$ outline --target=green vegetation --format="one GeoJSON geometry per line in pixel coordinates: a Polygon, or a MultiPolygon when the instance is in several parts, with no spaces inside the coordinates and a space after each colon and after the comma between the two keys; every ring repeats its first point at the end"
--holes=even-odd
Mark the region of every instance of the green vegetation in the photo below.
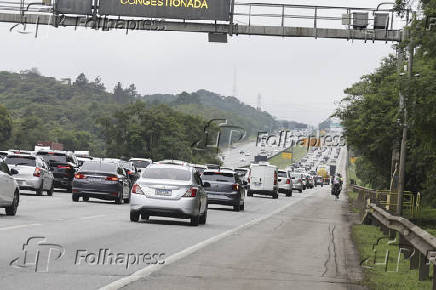
{"type": "MultiPolygon", "coordinates": [[[[359,82],[345,90],[346,96],[343,100],[335,115],[342,120],[348,144],[359,158],[356,163],[356,173],[361,182],[372,188],[381,189],[390,189],[392,152],[394,143],[398,144],[402,136],[402,115],[399,111],[399,89],[406,97],[406,104],[409,115],[408,121],[409,125],[408,140],[406,158],[406,190],[422,193],[424,205],[436,207],[436,129],[436,73],[436,30],[425,30],[425,19],[414,21],[410,30],[414,46],[416,47],[413,74],[419,74],[419,78],[414,76],[411,81],[405,76],[400,76],[397,70],[398,66],[396,57],[392,55],[385,59],[374,73],[363,76],[359,82]]],[[[421,1],[424,14],[428,16],[436,14],[436,0],[421,1]]],[[[397,47],[405,52],[406,42],[397,47]]],[[[402,5],[404,1],[397,1],[402,5]]]]}
{"type": "MultiPolygon", "coordinates": [[[[92,82],[82,73],[73,81],[59,81],[52,77],[43,77],[36,68],[18,73],[0,72],[0,149],[13,149],[32,150],[38,141],[51,141],[64,144],[64,150],[89,150],[94,156],[123,157],[149,157],[157,160],[165,158],[181,159],[193,162],[217,162],[214,152],[192,150],[190,146],[204,136],[204,128],[209,120],[216,118],[225,119],[231,124],[245,128],[248,134],[256,136],[258,131],[276,130],[285,126],[306,126],[299,123],[275,120],[271,115],[244,104],[234,97],[225,97],[203,90],[190,94],[184,92],[178,95],[157,95],[141,96],[133,83],[125,87],[118,82],[110,93],[98,77],[92,82]]],[[[223,141],[228,133],[222,132],[223,141]]],[[[213,132],[217,127],[208,130],[213,132]]]]}
{"type": "MultiPolygon", "coordinates": [[[[290,165],[291,164],[291,160],[284,158],[283,158],[281,154],[280,154],[273,157],[269,160],[269,163],[276,166],[280,169],[284,169],[290,165]]],[[[300,146],[294,146],[292,150],[293,150],[293,154],[292,162],[297,162],[301,160],[306,154],[307,152],[306,147],[300,146]]],[[[288,150],[284,152],[292,152],[291,150],[288,150]]]]}
{"type": "Polygon", "coordinates": [[[352,231],[352,237],[359,251],[361,262],[368,258],[367,262],[363,263],[365,276],[364,285],[371,289],[402,289],[406,290],[425,289],[432,289],[432,281],[418,281],[418,270],[409,270],[409,260],[405,260],[403,254],[401,254],[400,262],[398,268],[398,273],[396,270],[399,250],[398,243],[388,244],[389,239],[375,226],[359,225],[354,225],[352,231]],[[389,251],[389,255],[387,267],[383,263],[385,259],[386,251],[389,251]],[[376,257],[376,262],[381,264],[374,265],[374,257],[376,257]],[[378,239],[384,237],[384,238],[377,243],[378,239]],[[376,253],[374,251],[375,247],[376,253]]]}

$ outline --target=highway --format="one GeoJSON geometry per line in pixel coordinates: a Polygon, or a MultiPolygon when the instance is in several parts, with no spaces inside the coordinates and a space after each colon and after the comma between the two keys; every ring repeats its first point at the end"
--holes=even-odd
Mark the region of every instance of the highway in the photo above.
{"type": "MultiPolygon", "coordinates": [[[[224,288],[243,289],[264,289],[272,278],[277,288],[287,289],[293,283],[297,283],[293,289],[305,289],[309,286],[325,289],[342,289],[351,283],[346,271],[349,252],[349,232],[348,221],[345,217],[346,201],[343,196],[337,202],[329,195],[329,187],[318,187],[287,198],[281,194],[278,200],[257,196],[246,198],[246,211],[234,212],[223,206],[211,206],[206,226],[191,227],[187,221],[164,218],[152,218],[147,222],[133,223],[129,222],[129,204],[117,205],[112,202],[96,201],[72,203],[70,193],[56,191],[53,197],[24,194],[16,217],[0,216],[0,271],[1,289],[25,289],[32,285],[32,289],[115,289],[127,285],[127,289],[220,289],[224,288]],[[44,237],[47,243],[59,245],[64,249],[64,255],[58,259],[54,250],[50,255],[46,273],[43,267],[36,273],[34,267],[14,267],[9,265],[12,260],[23,256],[23,246],[30,237],[44,237]],[[154,265],[151,267],[143,262],[132,265],[122,262],[103,265],[83,258],[87,253],[98,253],[105,250],[114,254],[126,255],[130,254],[159,253],[165,261],[164,267],[154,265]],[[242,270],[243,280],[236,279],[234,285],[217,280],[217,275],[231,279],[233,274],[227,272],[217,272],[213,269],[217,263],[232,268],[256,267],[256,271],[250,275],[242,270]],[[264,271],[256,266],[255,255],[265,251],[271,255],[263,258],[267,271],[261,276],[256,288],[249,276],[264,271]],[[336,246],[335,257],[332,261],[332,246],[336,246]],[[285,251],[287,260],[279,259],[285,251]],[[188,265],[188,270],[180,272],[184,265],[188,265]],[[197,279],[202,280],[200,284],[192,284],[197,279]],[[176,275],[169,279],[163,279],[167,275],[176,275]],[[210,281],[210,287],[200,287],[210,281]],[[286,267],[278,272],[276,267],[286,267]],[[207,261],[207,267],[199,269],[207,261]],[[177,279],[182,274],[185,278],[177,279]],[[272,276],[267,278],[269,271],[272,276]]],[[[40,256],[41,260],[45,257],[43,250],[40,256]]]]}

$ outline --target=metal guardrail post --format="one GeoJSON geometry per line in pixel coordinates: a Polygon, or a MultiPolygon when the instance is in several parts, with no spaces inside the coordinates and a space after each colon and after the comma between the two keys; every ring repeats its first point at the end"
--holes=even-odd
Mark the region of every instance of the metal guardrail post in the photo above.
{"type": "Polygon", "coordinates": [[[420,253],[419,256],[419,281],[424,281],[429,279],[429,268],[428,261],[425,254],[420,253]]]}
{"type": "Polygon", "coordinates": [[[419,253],[418,248],[417,250],[415,247],[413,256],[411,256],[410,261],[410,270],[414,270],[419,268],[419,253]]]}

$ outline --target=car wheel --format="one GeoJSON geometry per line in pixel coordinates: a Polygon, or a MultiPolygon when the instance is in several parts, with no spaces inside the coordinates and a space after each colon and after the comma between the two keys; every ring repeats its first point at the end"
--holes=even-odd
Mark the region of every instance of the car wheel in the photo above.
{"type": "Polygon", "coordinates": [[[138,222],[139,220],[140,214],[139,212],[131,211],[130,212],[130,221],[133,222],[138,222]]]}
{"type": "Polygon", "coordinates": [[[74,202],[78,202],[79,200],[79,195],[77,194],[72,194],[72,201],[74,202]]]}
{"type": "Polygon", "coordinates": [[[243,211],[245,210],[245,202],[241,205],[240,206],[240,210],[243,211]]]}
{"type": "Polygon", "coordinates": [[[115,200],[115,203],[118,204],[122,204],[123,202],[123,197],[121,192],[115,200]]]}
{"type": "Polygon", "coordinates": [[[203,214],[203,215],[200,216],[199,220],[199,224],[204,225],[206,224],[207,216],[207,208],[206,208],[203,214]]]}
{"type": "Polygon", "coordinates": [[[72,193],[72,186],[71,186],[67,188],[66,191],[68,193],[72,193]]]}
{"type": "Polygon", "coordinates": [[[19,203],[19,192],[17,189],[14,194],[14,196],[13,201],[10,207],[6,207],[5,209],[7,217],[8,216],[15,216],[16,214],[19,203]]]}
{"type": "Polygon", "coordinates": [[[291,197],[292,195],[292,190],[289,190],[286,194],[287,197],[291,197]]]}
{"type": "Polygon", "coordinates": [[[128,203],[126,204],[130,203],[130,193],[129,196],[126,198],[124,198],[124,203],[128,203]]]}
{"type": "Polygon", "coordinates": [[[84,202],[88,202],[89,200],[89,196],[83,196],[82,198],[84,202]]]}
{"type": "Polygon", "coordinates": [[[249,197],[253,196],[253,193],[251,191],[247,191],[247,196],[251,196],[249,197]]]}
{"type": "Polygon", "coordinates": [[[54,187],[53,182],[51,188],[47,191],[47,195],[49,196],[53,196],[54,191],[54,187]]]}
{"type": "Polygon", "coordinates": [[[41,184],[40,188],[36,190],[36,195],[42,195],[43,191],[43,182],[41,182],[41,184]]]}
{"type": "Polygon", "coordinates": [[[142,214],[141,215],[141,219],[148,221],[150,217],[148,216],[150,215],[142,214]]]}
{"type": "Polygon", "coordinates": [[[197,216],[193,216],[190,218],[190,222],[191,226],[198,226],[200,221],[200,217],[199,215],[197,216]]]}
{"type": "Polygon", "coordinates": [[[233,206],[233,211],[238,212],[240,211],[240,204],[236,205],[233,206]]]}

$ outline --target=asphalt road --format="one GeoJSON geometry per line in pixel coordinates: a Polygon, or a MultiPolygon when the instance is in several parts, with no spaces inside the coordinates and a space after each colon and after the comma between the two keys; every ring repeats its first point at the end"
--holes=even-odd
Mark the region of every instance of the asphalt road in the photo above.
{"type": "Polygon", "coordinates": [[[109,285],[112,290],[131,281],[126,287],[134,289],[158,288],[163,289],[217,289],[223,287],[237,289],[266,289],[269,281],[276,281],[274,285],[286,287],[294,277],[299,281],[305,272],[312,272],[303,279],[314,282],[308,286],[318,286],[322,289],[342,289],[349,281],[345,274],[346,263],[342,263],[348,256],[345,251],[350,251],[348,242],[349,236],[347,220],[343,218],[346,200],[334,201],[329,194],[328,187],[319,187],[288,198],[281,194],[278,200],[262,197],[247,197],[245,212],[232,212],[229,207],[211,206],[206,226],[191,227],[188,221],[165,218],[152,218],[149,222],[133,223],[129,222],[129,204],[117,205],[112,202],[96,201],[72,203],[71,194],[56,191],[53,197],[22,194],[17,216],[9,217],[2,213],[0,217],[0,289],[96,289],[109,285]],[[142,258],[147,254],[157,254],[166,263],[162,269],[158,269],[162,265],[149,265],[142,258]],[[23,265],[23,246],[30,237],[42,237],[38,240],[33,239],[26,248],[28,254],[25,268],[17,265],[23,265]],[[115,257],[105,259],[105,265],[92,259],[105,251],[115,257]],[[140,262],[127,266],[125,257],[129,254],[140,262]],[[265,265],[257,265],[255,254],[268,256],[263,261],[265,265]],[[38,272],[32,264],[37,249],[39,249],[38,272]],[[44,240],[50,245],[40,244],[37,248],[34,242],[44,240]],[[167,274],[171,276],[166,283],[160,282],[167,274]],[[64,254],[58,259],[58,245],[64,254]],[[330,258],[335,244],[335,259],[330,258]],[[222,267],[242,272],[237,274],[222,267]],[[19,262],[9,265],[17,257],[19,262]],[[259,284],[255,283],[254,277],[258,277],[259,284]],[[288,275],[284,282],[279,282],[288,275]]]}

